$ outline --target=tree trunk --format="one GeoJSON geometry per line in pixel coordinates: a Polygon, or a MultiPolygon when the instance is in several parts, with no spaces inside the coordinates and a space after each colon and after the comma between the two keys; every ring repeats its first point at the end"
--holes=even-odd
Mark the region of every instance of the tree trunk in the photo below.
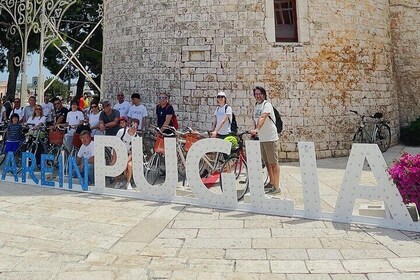
{"type": "Polygon", "coordinates": [[[83,74],[79,72],[79,75],[77,83],[77,87],[76,94],[75,98],[78,99],[83,95],[84,86],[85,84],[86,78],[83,74]]]}
{"type": "Polygon", "coordinates": [[[8,79],[7,90],[6,95],[9,100],[14,99],[16,94],[17,80],[19,74],[20,68],[20,67],[15,65],[14,60],[15,56],[16,56],[14,44],[11,44],[11,46],[7,54],[8,68],[9,76],[8,74],[8,79]]]}

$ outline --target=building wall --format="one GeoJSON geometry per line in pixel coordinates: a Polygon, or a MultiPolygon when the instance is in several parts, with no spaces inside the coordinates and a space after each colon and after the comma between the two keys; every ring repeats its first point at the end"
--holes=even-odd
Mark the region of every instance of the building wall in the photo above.
{"type": "Polygon", "coordinates": [[[240,129],[250,129],[254,101],[251,89],[256,85],[262,85],[268,90],[269,98],[281,113],[285,128],[281,138],[281,159],[298,159],[297,141],[310,140],[316,142],[317,157],[343,156],[348,154],[353,134],[359,120],[349,113],[350,108],[366,114],[381,111],[390,122],[395,144],[399,125],[398,95],[393,72],[389,0],[333,1],[298,0],[299,8],[301,43],[273,43],[270,39],[270,11],[269,0],[177,0],[155,0],[137,1],[105,0],[104,55],[104,86],[108,97],[115,98],[115,93],[121,90],[128,94],[138,91],[152,114],[158,91],[168,91],[171,95],[181,124],[209,130],[215,108],[217,91],[224,90],[234,110],[240,129]]]}
{"type": "Polygon", "coordinates": [[[399,95],[399,101],[400,121],[402,126],[406,126],[412,121],[420,117],[420,2],[417,0],[390,0],[391,10],[391,18],[392,44],[394,56],[394,63],[396,83],[399,95]]]}

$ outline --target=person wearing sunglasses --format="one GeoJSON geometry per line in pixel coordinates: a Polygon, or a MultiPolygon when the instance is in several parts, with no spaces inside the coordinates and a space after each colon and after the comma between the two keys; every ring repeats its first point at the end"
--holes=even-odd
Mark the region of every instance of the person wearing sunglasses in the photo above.
{"type": "Polygon", "coordinates": [[[124,96],[125,95],[121,92],[120,91],[117,95],[117,100],[118,102],[114,105],[113,109],[115,109],[119,111],[120,113],[120,117],[125,117],[127,118],[128,113],[130,109],[131,105],[128,101],[125,101],[124,96]]]}
{"type": "Polygon", "coordinates": [[[19,117],[19,121],[17,122],[21,123],[23,122],[24,114],[24,109],[25,108],[21,107],[21,100],[19,98],[15,98],[14,101],[14,106],[11,112],[10,111],[9,119],[11,120],[12,113],[13,114],[17,114],[19,117]]]}
{"type": "Polygon", "coordinates": [[[41,105],[36,105],[32,115],[27,121],[27,124],[30,124],[34,126],[35,127],[43,125],[45,125],[46,121],[46,119],[44,115],[43,114],[43,110],[41,105]]]}
{"type": "Polygon", "coordinates": [[[219,138],[223,139],[228,136],[232,133],[231,129],[232,115],[232,107],[227,104],[226,94],[223,92],[219,92],[217,95],[217,103],[218,105],[214,113],[214,120],[212,124],[211,137],[215,138],[219,138]]]}
{"type": "Polygon", "coordinates": [[[169,95],[165,93],[160,93],[158,97],[158,104],[156,107],[157,125],[164,133],[169,134],[173,132],[167,128],[175,126],[173,118],[175,114],[174,108],[173,107],[169,102],[169,95]]]}
{"type": "Polygon", "coordinates": [[[67,115],[69,111],[66,107],[63,106],[62,101],[58,98],[57,97],[53,99],[55,122],[55,125],[60,124],[64,124],[66,120],[67,115]]]}
{"type": "Polygon", "coordinates": [[[103,133],[100,129],[100,124],[99,120],[100,114],[99,105],[98,101],[94,100],[92,100],[90,106],[90,112],[88,116],[89,120],[89,124],[91,131],[91,136],[99,135],[103,135],[103,133]]]}

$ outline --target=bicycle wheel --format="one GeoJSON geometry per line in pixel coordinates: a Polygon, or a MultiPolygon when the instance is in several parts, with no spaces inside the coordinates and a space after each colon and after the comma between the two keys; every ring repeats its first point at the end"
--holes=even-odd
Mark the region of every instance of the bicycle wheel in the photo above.
{"type": "Polygon", "coordinates": [[[161,158],[160,160],[160,155],[155,153],[156,154],[153,154],[149,161],[146,165],[146,171],[145,176],[146,180],[149,184],[154,185],[156,182],[160,172],[160,164],[161,158]]]}
{"type": "Polygon", "coordinates": [[[52,168],[52,176],[53,178],[57,177],[59,169],[59,157],[61,153],[61,148],[56,146],[49,150],[48,155],[52,155],[54,159],[52,160],[47,160],[45,165],[51,168],[52,168]]]}
{"type": "Polygon", "coordinates": [[[267,167],[263,161],[262,166],[262,171],[263,185],[265,186],[269,181],[269,176],[267,167]]]}
{"type": "MultiPolygon", "coordinates": [[[[23,167],[22,157],[22,153],[25,152],[31,153],[35,155],[36,157],[37,147],[38,145],[34,143],[31,143],[28,147],[25,145],[20,147],[22,147],[22,148],[19,153],[19,156],[18,153],[19,152],[16,152],[15,157],[16,162],[17,172],[20,173],[23,167]],[[20,157],[18,159],[16,156],[18,156],[20,157]]],[[[28,161],[27,166],[31,166],[32,163],[30,158],[28,161]]],[[[20,149],[19,147],[18,151],[20,149]]]]}
{"type": "MultiPolygon", "coordinates": [[[[229,157],[225,162],[222,167],[222,173],[233,173],[235,176],[235,185],[237,196],[238,201],[242,199],[248,190],[249,181],[248,180],[248,171],[246,163],[242,158],[240,158],[236,156],[229,157]]],[[[222,192],[223,190],[223,185],[222,178],[220,178],[222,192]]]]}
{"type": "Polygon", "coordinates": [[[362,129],[358,129],[354,135],[353,138],[353,143],[366,143],[368,142],[366,138],[366,136],[362,129]]]}
{"type": "Polygon", "coordinates": [[[186,174],[186,170],[184,161],[183,160],[183,159],[186,160],[186,153],[181,147],[181,151],[179,150],[178,149],[177,156],[177,161],[178,173],[181,177],[185,178],[186,174]],[[181,152],[182,150],[182,154],[180,154],[181,152]]]}
{"type": "Polygon", "coordinates": [[[391,140],[391,132],[390,128],[387,124],[383,124],[381,125],[380,125],[376,133],[375,138],[375,142],[379,147],[382,152],[386,152],[390,146],[391,140]]]}
{"type": "Polygon", "coordinates": [[[2,165],[6,158],[6,155],[4,151],[5,147],[5,140],[2,140],[0,143],[0,166],[2,165]]]}

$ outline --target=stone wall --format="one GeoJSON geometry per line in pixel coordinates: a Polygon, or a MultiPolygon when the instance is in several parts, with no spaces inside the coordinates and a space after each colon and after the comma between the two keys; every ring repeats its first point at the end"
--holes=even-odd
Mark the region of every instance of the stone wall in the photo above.
{"type": "Polygon", "coordinates": [[[406,126],[412,121],[420,117],[420,2],[417,0],[390,0],[391,8],[391,20],[392,42],[394,57],[394,63],[396,83],[398,88],[400,112],[400,121],[402,126],[406,126]]]}
{"type": "Polygon", "coordinates": [[[224,89],[233,108],[241,131],[250,128],[254,101],[251,89],[256,85],[263,85],[268,91],[269,97],[283,116],[284,128],[281,138],[281,159],[298,159],[296,141],[309,140],[316,142],[317,157],[343,156],[348,154],[353,134],[359,120],[349,113],[350,108],[366,114],[381,111],[390,122],[395,144],[399,123],[398,97],[393,76],[389,0],[343,1],[324,1],[306,0],[300,2],[301,17],[306,23],[300,31],[307,38],[301,43],[270,43],[266,22],[268,17],[267,0],[155,0],[137,1],[105,0],[104,59],[104,79],[105,91],[109,97],[114,97],[116,92],[122,90],[128,94],[138,91],[152,114],[156,98],[155,94],[160,91],[169,91],[181,124],[208,130],[212,121],[217,91],[224,89]]]}

